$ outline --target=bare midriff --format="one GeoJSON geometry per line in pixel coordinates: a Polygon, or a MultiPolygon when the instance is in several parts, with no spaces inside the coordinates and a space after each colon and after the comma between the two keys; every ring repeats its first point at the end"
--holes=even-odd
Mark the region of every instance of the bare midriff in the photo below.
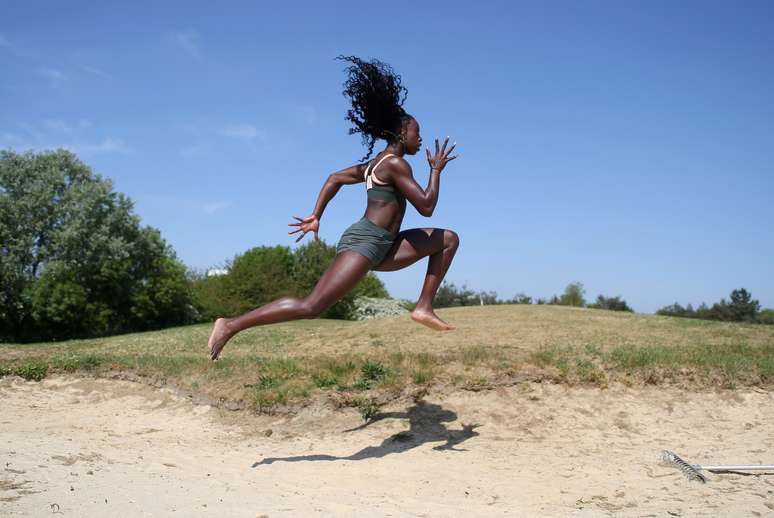
{"type": "Polygon", "coordinates": [[[398,201],[387,201],[378,199],[374,199],[369,196],[367,208],[364,215],[370,221],[394,234],[398,234],[405,212],[406,205],[405,199],[401,197],[398,201]]]}

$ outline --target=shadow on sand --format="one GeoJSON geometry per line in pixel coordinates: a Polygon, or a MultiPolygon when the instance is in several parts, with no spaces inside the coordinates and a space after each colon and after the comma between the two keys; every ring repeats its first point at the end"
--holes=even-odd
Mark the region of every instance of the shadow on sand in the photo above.
{"type": "Polygon", "coordinates": [[[409,419],[410,429],[399,432],[383,440],[380,445],[367,447],[348,456],[342,457],[323,454],[304,455],[288,457],[267,457],[251,466],[255,467],[281,461],[288,462],[312,461],[359,460],[374,458],[381,458],[389,454],[400,453],[413,449],[426,443],[444,441],[445,443],[434,447],[435,450],[467,451],[455,447],[468,439],[480,435],[474,430],[481,425],[473,424],[467,425],[463,424],[461,430],[448,430],[443,423],[452,422],[457,419],[457,414],[438,405],[420,401],[404,412],[393,412],[379,413],[369,421],[357,427],[343,431],[351,432],[363,429],[378,421],[389,418],[409,419]]]}

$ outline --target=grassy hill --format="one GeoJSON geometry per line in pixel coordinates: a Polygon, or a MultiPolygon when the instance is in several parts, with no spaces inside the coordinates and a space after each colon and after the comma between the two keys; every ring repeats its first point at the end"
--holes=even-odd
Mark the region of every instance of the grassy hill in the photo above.
{"type": "Polygon", "coordinates": [[[79,372],[93,376],[137,379],[157,385],[171,384],[204,401],[263,411],[279,410],[322,398],[343,405],[360,405],[366,414],[370,405],[415,392],[442,390],[478,390],[530,380],[548,380],[560,383],[605,386],[613,381],[629,384],[677,384],[688,389],[712,387],[774,386],[774,326],[726,323],[553,306],[505,305],[443,309],[439,315],[459,328],[451,333],[438,333],[415,324],[407,316],[362,322],[323,320],[301,321],[250,329],[229,342],[219,362],[209,362],[206,345],[211,325],[198,325],[97,339],[35,344],[0,344],[0,375],[17,374],[29,379],[39,379],[54,372],[79,372]]]}

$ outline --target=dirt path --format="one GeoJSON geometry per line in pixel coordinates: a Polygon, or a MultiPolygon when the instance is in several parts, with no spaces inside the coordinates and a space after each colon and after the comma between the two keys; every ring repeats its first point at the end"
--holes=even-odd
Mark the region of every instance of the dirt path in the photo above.
{"type": "Polygon", "coordinates": [[[760,391],[688,393],[666,388],[569,389],[551,385],[526,385],[480,393],[461,392],[442,398],[432,397],[407,408],[386,409],[384,418],[355,430],[363,422],[354,410],[333,412],[325,408],[309,409],[292,419],[248,416],[196,405],[169,392],[125,381],[55,378],[36,383],[14,378],[0,379],[0,515],[97,517],[180,516],[244,517],[325,516],[509,516],[774,516],[774,475],[709,474],[708,485],[687,481],[676,469],[659,464],[660,450],[670,448],[695,463],[774,463],[774,395],[760,391]]]}

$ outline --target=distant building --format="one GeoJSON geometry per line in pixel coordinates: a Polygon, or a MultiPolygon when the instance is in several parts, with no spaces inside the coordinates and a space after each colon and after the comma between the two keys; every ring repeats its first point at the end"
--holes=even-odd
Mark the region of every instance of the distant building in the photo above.
{"type": "Polygon", "coordinates": [[[214,269],[209,269],[206,274],[208,278],[209,277],[225,275],[228,273],[228,269],[222,269],[212,268],[214,269]]]}

